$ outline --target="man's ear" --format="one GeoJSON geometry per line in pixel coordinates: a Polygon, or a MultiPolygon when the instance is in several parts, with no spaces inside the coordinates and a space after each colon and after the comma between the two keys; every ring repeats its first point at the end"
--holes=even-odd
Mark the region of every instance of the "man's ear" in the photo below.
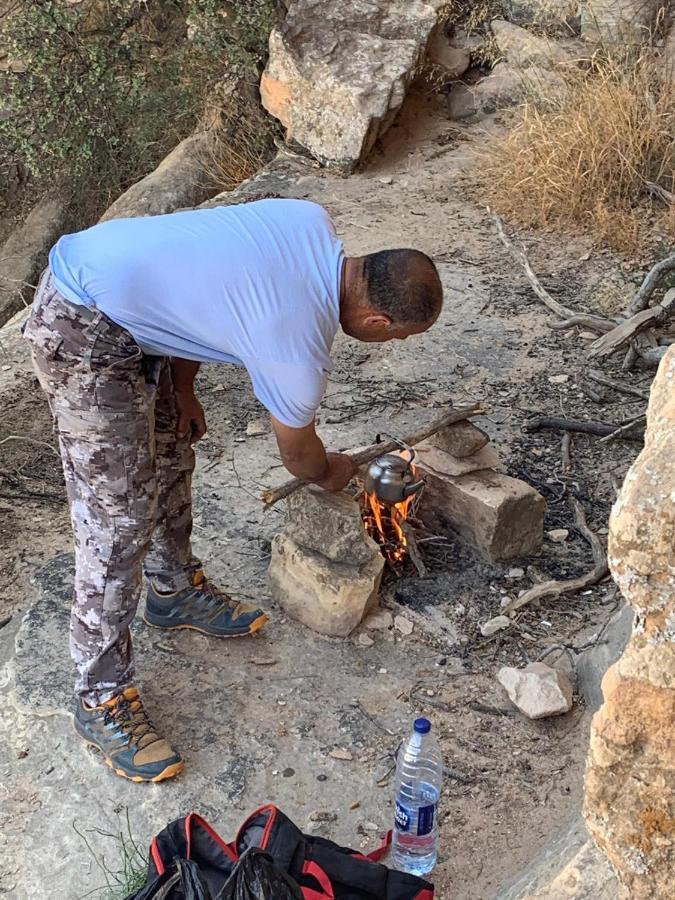
{"type": "Polygon", "coordinates": [[[362,320],[364,326],[371,328],[381,328],[390,326],[392,323],[392,319],[385,314],[377,313],[371,313],[362,320]]]}

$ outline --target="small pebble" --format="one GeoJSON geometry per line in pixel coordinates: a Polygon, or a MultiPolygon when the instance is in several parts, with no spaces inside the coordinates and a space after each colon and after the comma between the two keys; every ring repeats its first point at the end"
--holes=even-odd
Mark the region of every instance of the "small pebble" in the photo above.
{"type": "Polygon", "coordinates": [[[319,774],[316,780],[320,782],[324,782],[328,780],[328,776],[324,774],[319,774]]]}
{"type": "Polygon", "coordinates": [[[569,530],[564,528],[560,529],[553,529],[546,532],[546,534],[549,540],[555,543],[561,543],[567,540],[569,534],[569,530]]]}
{"type": "Polygon", "coordinates": [[[525,573],[523,568],[515,567],[510,569],[507,573],[507,577],[511,579],[515,579],[522,578],[525,573]]]}
{"type": "Polygon", "coordinates": [[[385,668],[380,668],[378,671],[379,674],[387,674],[388,670],[385,668]]]}
{"type": "Polygon", "coordinates": [[[374,645],[374,640],[368,635],[364,633],[360,633],[358,637],[358,642],[360,646],[366,647],[370,647],[374,645]]]}
{"type": "Polygon", "coordinates": [[[291,777],[296,774],[294,769],[289,767],[289,768],[284,769],[282,773],[283,777],[287,778],[291,777]]]}
{"type": "Polygon", "coordinates": [[[414,626],[412,622],[405,617],[401,615],[397,615],[394,619],[394,625],[397,630],[404,635],[410,635],[413,631],[414,626]]]}
{"type": "Polygon", "coordinates": [[[562,384],[566,383],[569,379],[569,375],[565,374],[560,374],[556,375],[548,376],[548,381],[553,384],[562,384]]]}

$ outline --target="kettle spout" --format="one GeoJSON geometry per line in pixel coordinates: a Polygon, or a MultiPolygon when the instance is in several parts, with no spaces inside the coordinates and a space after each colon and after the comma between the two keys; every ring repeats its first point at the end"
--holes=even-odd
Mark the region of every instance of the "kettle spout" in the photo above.
{"type": "Polygon", "coordinates": [[[423,480],[406,485],[404,489],[404,497],[407,498],[415,494],[424,486],[425,482],[423,480]]]}

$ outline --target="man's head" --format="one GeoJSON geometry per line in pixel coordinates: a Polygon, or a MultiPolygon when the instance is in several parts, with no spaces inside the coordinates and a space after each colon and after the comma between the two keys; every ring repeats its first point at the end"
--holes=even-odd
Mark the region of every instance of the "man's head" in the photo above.
{"type": "Polygon", "coordinates": [[[343,331],[360,341],[377,342],[405,338],[425,331],[436,321],[441,310],[443,298],[441,282],[433,261],[422,252],[410,249],[395,249],[382,251],[361,257],[349,258],[345,261],[342,282],[340,320],[343,331]]]}

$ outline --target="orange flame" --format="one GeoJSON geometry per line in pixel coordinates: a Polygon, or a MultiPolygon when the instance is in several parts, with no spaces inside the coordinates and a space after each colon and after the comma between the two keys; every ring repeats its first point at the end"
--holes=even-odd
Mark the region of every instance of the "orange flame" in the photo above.
{"type": "Polygon", "coordinates": [[[406,558],[408,542],[404,527],[416,495],[410,496],[398,504],[390,505],[381,502],[374,493],[364,492],[364,507],[363,516],[366,529],[369,534],[380,546],[387,560],[393,564],[402,562],[406,558]]]}

